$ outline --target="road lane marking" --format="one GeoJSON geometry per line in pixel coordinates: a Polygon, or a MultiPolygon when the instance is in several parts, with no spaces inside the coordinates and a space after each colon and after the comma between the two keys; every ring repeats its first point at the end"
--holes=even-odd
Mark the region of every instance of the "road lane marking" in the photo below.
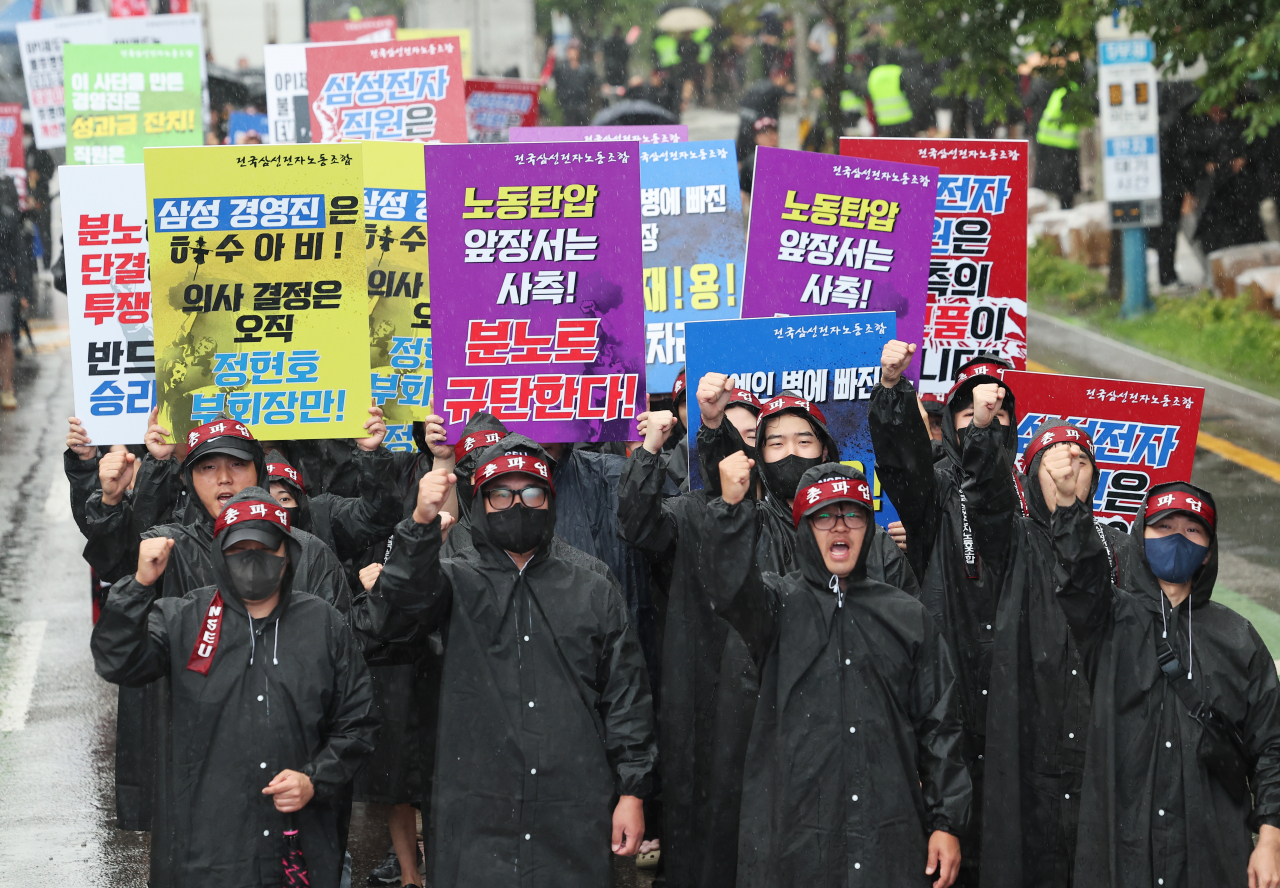
{"type": "Polygon", "coordinates": [[[70,504],[70,483],[64,471],[55,471],[52,477],[49,491],[44,506],[44,517],[47,522],[54,523],[71,520],[73,516],[70,504]]]}
{"type": "Polygon", "coordinates": [[[0,734],[21,730],[25,727],[29,705],[34,686],[38,663],[47,621],[28,621],[17,625],[11,644],[5,673],[7,677],[7,688],[0,700],[0,734]]]}
{"type": "MultiPolygon", "coordinates": [[[[1212,435],[1201,430],[1198,434],[1197,446],[1262,475],[1280,484],[1280,463],[1219,437],[1212,435]]],[[[1056,374],[1059,372],[1039,362],[1027,359],[1027,369],[1035,372],[1056,374]]]]}

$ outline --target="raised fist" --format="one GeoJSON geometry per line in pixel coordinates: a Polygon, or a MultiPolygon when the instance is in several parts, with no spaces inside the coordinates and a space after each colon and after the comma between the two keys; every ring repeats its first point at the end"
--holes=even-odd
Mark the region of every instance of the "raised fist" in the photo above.
{"type": "Polygon", "coordinates": [[[722,460],[719,467],[721,483],[722,497],[725,502],[731,504],[736,504],[742,501],[750,490],[751,476],[751,470],[755,463],[752,459],[748,458],[744,452],[737,451],[722,460]]]}
{"type": "Polygon", "coordinates": [[[639,433],[644,436],[643,447],[653,454],[659,453],[669,438],[676,423],[675,415],[670,411],[654,411],[642,413],[637,419],[639,433]]]}
{"type": "Polygon", "coordinates": [[[882,352],[881,365],[882,369],[880,383],[887,388],[893,388],[901,378],[903,374],[910,364],[917,350],[916,344],[903,342],[895,339],[886,343],[882,352]]]}
{"type": "Polygon", "coordinates": [[[102,500],[105,505],[114,506],[120,502],[133,479],[137,464],[137,458],[129,451],[114,451],[102,457],[99,463],[99,478],[102,491],[102,500]]]}
{"type": "Polygon", "coordinates": [[[432,523],[439,514],[442,506],[448,498],[457,482],[456,475],[443,469],[438,469],[423,476],[420,482],[417,503],[412,517],[416,523],[424,525],[432,523]]]}
{"type": "Polygon", "coordinates": [[[698,384],[697,399],[701,415],[702,425],[712,429],[719,427],[734,389],[732,378],[724,374],[711,372],[704,375],[698,384]]]}
{"type": "Polygon", "coordinates": [[[167,566],[168,559],[175,543],[173,539],[165,537],[155,537],[142,540],[139,547],[138,565],[135,575],[135,580],[144,587],[152,586],[163,574],[167,566]]]}

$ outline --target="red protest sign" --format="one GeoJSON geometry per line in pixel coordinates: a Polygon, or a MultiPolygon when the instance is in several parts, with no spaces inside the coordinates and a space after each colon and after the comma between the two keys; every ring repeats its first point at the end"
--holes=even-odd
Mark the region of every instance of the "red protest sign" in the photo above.
{"type": "Polygon", "coordinates": [[[946,394],[959,367],[973,356],[988,353],[1003,355],[1019,370],[1026,367],[1026,289],[1027,161],[1025,140],[964,140],[961,146],[934,139],[842,138],[841,155],[938,166],[939,173],[928,286],[928,302],[919,389],[922,393],[946,394]]]}
{"type": "Polygon", "coordinates": [[[393,39],[398,26],[396,15],[365,18],[357,21],[346,20],[321,21],[309,23],[309,39],[313,42],[339,42],[382,37],[388,40],[393,39]],[[389,32],[384,35],[377,32],[389,32]]]}
{"type": "Polygon", "coordinates": [[[1094,514],[1106,523],[1128,529],[1148,488],[1153,484],[1175,480],[1190,481],[1204,396],[1204,388],[1007,370],[1002,375],[1015,397],[1019,415],[1019,454],[1025,450],[1037,427],[1046,419],[1062,419],[1084,429],[1093,440],[1099,476],[1094,502],[1094,514]]]}
{"type": "Polygon", "coordinates": [[[453,36],[419,40],[307,47],[306,55],[313,142],[380,139],[442,143],[464,143],[467,139],[465,103],[459,37],[453,36]]]}
{"type": "Polygon", "coordinates": [[[21,120],[22,105],[16,103],[0,104],[0,144],[7,144],[4,166],[9,169],[25,170],[25,154],[23,142],[23,128],[21,120]]]}
{"type": "Polygon", "coordinates": [[[466,80],[466,117],[469,142],[509,142],[509,129],[514,126],[537,126],[539,115],[538,99],[541,85],[536,81],[527,81],[509,78],[472,78],[466,80]]]}

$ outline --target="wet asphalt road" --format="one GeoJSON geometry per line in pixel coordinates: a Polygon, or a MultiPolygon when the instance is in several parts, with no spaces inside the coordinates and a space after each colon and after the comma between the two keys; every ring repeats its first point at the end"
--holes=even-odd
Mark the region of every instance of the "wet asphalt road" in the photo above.
{"type": "MultiPolygon", "coordinates": [[[[0,886],[43,884],[86,886],[146,886],[146,835],[115,830],[113,787],[115,689],[94,675],[88,644],[91,622],[88,569],[79,555],[84,542],[71,519],[66,482],[61,467],[66,418],[72,407],[68,350],[64,347],[21,359],[17,370],[20,410],[0,415],[0,886]]],[[[1198,454],[1194,481],[1214,491],[1221,511],[1222,584],[1274,612],[1280,612],[1280,485],[1202,449],[1198,454]]],[[[1278,459],[1280,440],[1264,433],[1248,411],[1207,402],[1205,428],[1278,459]]],[[[353,814],[351,849],[355,863],[353,885],[364,885],[368,870],[380,861],[389,843],[384,823],[359,804],[353,814]]],[[[1106,376],[1099,357],[1082,357],[1052,334],[1037,336],[1034,327],[1032,357],[1061,371],[1106,376]]],[[[1280,614],[1263,614],[1280,625],[1280,614]]],[[[1160,378],[1158,366],[1147,375],[1160,378]]]]}

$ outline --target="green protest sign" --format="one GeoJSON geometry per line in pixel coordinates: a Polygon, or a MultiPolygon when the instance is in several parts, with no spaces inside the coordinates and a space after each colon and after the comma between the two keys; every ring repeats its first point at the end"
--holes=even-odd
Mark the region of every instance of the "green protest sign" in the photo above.
{"type": "Polygon", "coordinates": [[[199,49],[194,45],[126,44],[94,45],[70,43],[63,46],[63,60],[68,164],[142,163],[144,146],[197,146],[203,144],[203,130],[199,49]]]}

